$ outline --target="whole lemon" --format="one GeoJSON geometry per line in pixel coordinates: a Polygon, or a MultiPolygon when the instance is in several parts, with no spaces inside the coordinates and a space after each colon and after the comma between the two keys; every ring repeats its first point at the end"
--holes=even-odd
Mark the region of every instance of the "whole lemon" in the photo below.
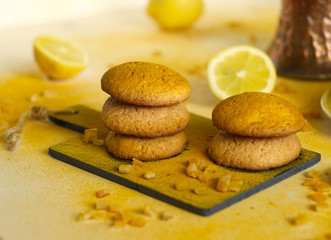
{"type": "Polygon", "coordinates": [[[180,30],[189,28],[200,16],[203,8],[203,4],[202,0],[150,0],[148,7],[148,14],[158,23],[160,27],[166,30],[180,30]]]}

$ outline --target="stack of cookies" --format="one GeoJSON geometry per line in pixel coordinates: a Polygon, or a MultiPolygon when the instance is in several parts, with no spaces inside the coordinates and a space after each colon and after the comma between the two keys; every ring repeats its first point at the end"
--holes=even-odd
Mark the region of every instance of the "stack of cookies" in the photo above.
{"type": "Polygon", "coordinates": [[[187,139],[183,130],[189,123],[190,119],[190,115],[183,103],[190,97],[191,89],[189,82],[182,76],[173,70],[161,65],[145,62],[128,62],[114,67],[108,70],[103,76],[101,80],[102,90],[111,95],[104,104],[102,111],[102,119],[106,128],[110,130],[106,138],[105,144],[109,152],[118,158],[125,159],[129,159],[136,158],[140,160],[147,161],[168,158],[178,154],[184,150],[187,139]]]}
{"type": "Polygon", "coordinates": [[[213,124],[221,130],[211,141],[208,150],[209,156],[218,164],[223,166],[251,170],[261,170],[283,166],[298,157],[301,151],[301,145],[299,140],[295,133],[301,130],[304,126],[304,119],[302,114],[298,108],[286,100],[271,94],[259,92],[248,92],[230,97],[219,103],[213,111],[212,116],[213,124]]]}

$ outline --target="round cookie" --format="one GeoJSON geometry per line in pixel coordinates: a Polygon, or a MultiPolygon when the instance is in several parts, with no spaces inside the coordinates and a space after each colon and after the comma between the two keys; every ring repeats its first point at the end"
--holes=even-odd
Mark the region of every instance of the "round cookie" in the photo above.
{"type": "Polygon", "coordinates": [[[118,133],[140,137],[156,137],[172,135],[181,131],[189,124],[190,118],[190,114],[182,103],[173,105],[156,107],[144,106],[138,106],[120,102],[110,96],[105,103],[102,110],[102,119],[105,126],[110,130],[118,133]]]}
{"type": "Polygon", "coordinates": [[[222,166],[250,170],[263,170],[282,166],[297,158],[301,151],[301,145],[298,137],[294,134],[282,137],[262,138],[256,138],[240,136],[221,131],[211,141],[208,150],[209,155],[213,161],[222,166]]]}
{"type": "Polygon", "coordinates": [[[128,62],[109,69],[103,76],[101,80],[101,84],[102,90],[106,92],[118,100],[122,102],[146,106],[162,106],[176,104],[185,101],[190,97],[191,91],[190,83],[181,75],[175,71],[162,65],[145,62],[128,62]]]}
{"type": "Polygon", "coordinates": [[[230,97],[220,102],[213,110],[212,115],[213,124],[218,128],[233,134],[255,137],[269,137],[284,136],[298,132],[304,127],[304,119],[302,114],[298,108],[288,101],[277,96],[271,94],[260,92],[247,92],[230,97]]]}
{"type": "Polygon", "coordinates": [[[184,150],[187,138],[184,132],[181,132],[171,136],[155,138],[141,138],[137,137],[118,134],[114,132],[110,131],[106,138],[105,145],[108,151],[116,157],[123,159],[129,159],[136,158],[140,160],[145,161],[157,160],[171,157],[178,154],[184,150]]]}

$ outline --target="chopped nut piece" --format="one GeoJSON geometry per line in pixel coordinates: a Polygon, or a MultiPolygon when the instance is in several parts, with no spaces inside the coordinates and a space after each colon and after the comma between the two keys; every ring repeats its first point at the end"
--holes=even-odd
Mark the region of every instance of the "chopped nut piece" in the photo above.
{"type": "Polygon", "coordinates": [[[94,143],[92,142],[98,139],[97,130],[98,129],[94,128],[92,129],[86,129],[84,130],[83,141],[85,143],[94,143]]]}
{"type": "Polygon", "coordinates": [[[224,175],[220,177],[217,183],[216,190],[220,192],[227,192],[231,181],[231,174],[224,174],[224,175]]]}
{"type": "Polygon", "coordinates": [[[34,94],[30,96],[29,100],[30,102],[34,102],[38,101],[39,97],[39,94],[34,94]]]}
{"type": "Polygon", "coordinates": [[[323,202],[316,202],[315,209],[317,211],[322,211],[328,208],[329,208],[329,206],[327,202],[325,201],[326,202],[321,201],[323,202]]]}
{"type": "Polygon", "coordinates": [[[118,169],[119,171],[119,173],[123,173],[125,174],[129,173],[132,169],[132,165],[128,164],[123,164],[121,165],[120,165],[118,169]]]}
{"type": "Polygon", "coordinates": [[[208,172],[209,171],[205,171],[199,175],[198,178],[201,182],[206,183],[207,183],[211,182],[213,178],[212,173],[208,172]]]}
{"type": "Polygon", "coordinates": [[[96,197],[100,199],[100,198],[104,198],[108,196],[110,193],[108,190],[100,190],[96,192],[96,197]]]}
{"type": "Polygon", "coordinates": [[[323,193],[319,192],[315,192],[313,193],[312,194],[312,199],[316,202],[324,202],[328,199],[327,198],[323,193]]]}
{"type": "Polygon", "coordinates": [[[145,217],[141,216],[134,216],[130,222],[130,225],[133,226],[137,227],[141,227],[145,226],[148,222],[148,221],[145,217]]]}
{"type": "Polygon", "coordinates": [[[107,212],[103,211],[96,211],[88,210],[88,211],[82,214],[78,217],[78,221],[103,221],[107,219],[107,212]]]}
{"type": "Polygon", "coordinates": [[[305,213],[302,213],[298,214],[296,218],[294,220],[294,225],[300,225],[308,223],[310,220],[307,214],[305,213]]]}
{"type": "Polygon", "coordinates": [[[243,185],[243,180],[237,180],[235,181],[231,181],[228,188],[228,191],[235,192],[239,192],[241,191],[242,183],[243,185]]]}
{"type": "Polygon", "coordinates": [[[200,170],[199,171],[197,166],[196,163],[190,163],[187,168],[186,171],[187,175],[194,178],[198,178],[198,177],[202,172],[200,170]]]}
{"type": "Polygon", "coordinates": [[[303,184],[304,186],[308,186],[312,187],[318,182],[315,180],[306,180],[303,184]]]}
{"type": "Polygon", "coordinates": [[[207,166],[204,170],[204,172],[208,172],[208,173],[212,174],[216,172],[217,168],[215,165],[211,165],[207,166]]]}
{"type": "Polygon", "coordinates": [[[170,213],[166,211],[165,211],[163,212],[162,212],[160,216],[161,220],[167,221],[173,218],[173,215],[170,213]]]}
{"type": "Polygon", "coordinates": [[[329,192],[331,189],[330,185],[324,182],[318,181],[320,182],[318,182],[314,185],[314,189],[318,192],[329,192]]]}
{"type": "Polygon", "coordinates": [[[101,146],[104,145],[104,140],[102,139],[94,139],[96,140],[92,140],[92,144],[97,146],[101,146]]]}
{"type": "Polygon", "coordinates": [[[314,170],[310,170],[307,174],[306,177],[309,178],[317,180],[320,180],[321,178],[321,173],[319,171],[312,169],[314,170]]]}
{"type": "Polygon", "coordinates": [[[197,187],[193,189],[193,192],[198,195],[202,196],[207,194],[207,189],[204,187],[197,187]]]}
{"type": "Polygon", "coordinates": [[[121,214],[123,210],[122,206],[120,205],[114,204],[109,207],[109,212],[117,214],[121,214]]]}
{"type": "Polygon", "coordinates": [[[109,209],[109,203],[107,201],[99,200],[96,202],[95,209],[96,210],[104,210],[108,211],[109,209]]]}
{"type": "Polygon", "coordinates": [[[121,219],[114,219],[113,225],[117,227],[122,227],[126,225],[127,223],[127,222],[121,219]]]}
{"type": "Polygon", "coordinates": [[[151,217],[155,216],[155,213],[153,209],[149,205],[145,205],[143,209],[143,213],[148,216],[151,217]]]}
{"type": "Polygon", "coordinates": [[[149,172],[151,171],[147,172],[144,174],[144,178],[147,179],[152,179],[156,177],[156,174],[153,172],[149,172]]]}
{"type": "Polygon", "coordinates": [[[204,159],[198,158],[199,159],[193,158],[195,159],[190,159],[189,164],[189,165],[191,164],[195,164],[197,168],[197,170],[201,170],[203,168],[204,164],[204,159]]]}
{"type": "Polygon", "coordinates": [[[126,222],[127,222],[127,223],[131,221],[133,217],[133,212],[129,209],[124,209],[120,215],[121,219],[126,222]]]}
{"type": "Polygon", "coordinates": [[[133,158],[132,161],[132,165],[134,166],[143,167],[144,165],[143,161],[138,160],[137,158],[133,158]]]}

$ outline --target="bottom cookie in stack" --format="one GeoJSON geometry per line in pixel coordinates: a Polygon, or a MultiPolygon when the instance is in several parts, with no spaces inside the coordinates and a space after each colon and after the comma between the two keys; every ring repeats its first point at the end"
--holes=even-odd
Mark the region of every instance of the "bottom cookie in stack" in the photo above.
{"type": "Polygon", "coordinates": [[[301,150],[301,144],[295,133],[301,130],[304,125],[304,119],[299,109],[286,100],[271,94],[258,92],[250,92],[233,96],[226,99],[218,104],[213,111],[212,118],[214,125],[221,130],[211,141],[208,150],[209,155],[217,164],[228,167],[251,170],[263,170],[283,166],[297,158],[300,154],[301,150]]]}

